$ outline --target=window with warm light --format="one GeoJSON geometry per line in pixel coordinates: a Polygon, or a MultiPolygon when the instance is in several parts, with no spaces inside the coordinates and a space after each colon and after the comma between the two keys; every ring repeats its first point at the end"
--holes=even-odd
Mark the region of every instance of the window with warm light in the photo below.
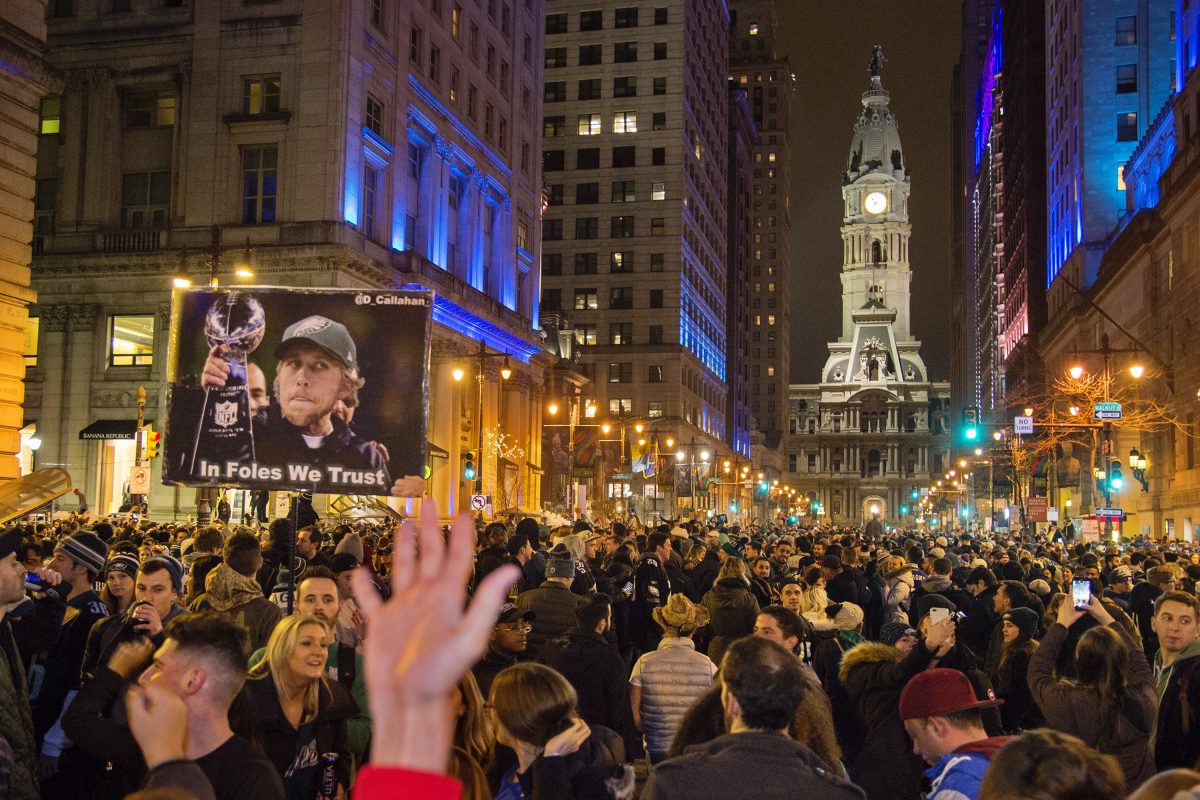
{"type": "Polygon", "coordinates": [[[154,314],[130,314],[128,315],[112,315],[109,319],[109,343],[108,362],[109,366],[150,366],[153,362],[153,354],[155,319],[154,314]]]}
{"type": "Polygon", "coordinates": [[[31,316],[26,320],[24,342],[24,360],[26,368],[38,366],[38,349],[40,329],[40,318],[36,316],[31,316]]]}
{"type": "Polygon", "coordinates": [[[618,134],[634,133],[637,132],[637,112],[629,111],[614,112],[613,123],[613,133],[618,134]]]}

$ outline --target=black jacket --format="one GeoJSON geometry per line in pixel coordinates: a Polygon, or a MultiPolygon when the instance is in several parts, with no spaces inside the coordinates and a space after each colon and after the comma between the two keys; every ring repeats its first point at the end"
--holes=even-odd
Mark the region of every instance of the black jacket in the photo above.
{"type": "MultiPolygon", "coordinates": [[[[632,770],[624,768],[625,756],[620,737],[613,731],[601,726],[592,726],[590,736],[576,752],[563,757],[538,757],[523,774],[517,775],[525,797],[529,800],[610,800],[614,796],[606,785],[606,781],[614,781],[625,786],[632,793],[634,778],[632,770]]],[[[505,745],[497,745],[487,776],[491,793],[495,794],[505,773],[517,765],[516,754],[505,745]]]]}
{"type": "Polygon", "coordinates": [[[635,728],[628,693],[629,670],[619,653],[604,637],[592,631],[585,631],[577,627],[547,642],[540,655],[539,661],[561,673],[575,689],[578,697],[577,711],[580,717],[591,726],[600,725],[611,729],[621,736],[625,743],[626,752],[635,752],[640,736],[635,728]]]}
{"type": "Polygon", "coordinates": [[[64,702],[69,692],[80,687],[80,676],[87,641],[93,625],[110,613],[94,590],[90,589],[72,598],[68,602],[58,642],[40,660],[44,667],[45,673],[40,693],[33,707],[36,735],[40,739],[57,720],[63,709],[64,702]]]}
{"type": "Polygon", "coordinates": [[[1154,743],[1154,761],[1156,769],[1160,771],[1177,768],[1193,769],[1200,755],[1200,655],[1175,662],[1171,667],[1171,673],[1160,697],[1154,743]]]}
{"type": "Polygon", "coordinates": [[[531,611],[536,615],[527,638],[527,653],[538,654],[548,640],[564,633],[576,625],[575,611],[584,599],[556,581],[547,580],[541,587],[521,593],[516,600],[516,604],[522,612],[531,611]]]}
{"type": "Polygon", "coordinates": [[[712,635],[707,652],[711,660],[718,665],[725,651],[733,641],[753,633],[755,622],[760,611],[759,604],[745,582],[738,578],[720,579],[704,596],[703,603],[710,615],[709,629],[712,635]]]}
{"type": "Polygon", "coordinates": [[[752,797],[756,800],[791,800],[795,798],[817,798],[821,800],[861,800],[865,796],[862,790],[831,772],[808,747],[778,732],[749,731],[722,735],[706,743],[688,748],[683,755],[661,762],[653,768],[641,796],[643,800],[728,800],[734,798],[752,797]]]}
{"type": "Polygon", "coordinates": [[[1152,660],[1159,649],[1158,639],[1151,626],[1154,602],[1162,592],[1158,587],[1146,581],[1139,581],[1132,589],[1129,596],[1130,613],[1136,622],[1142,640],[1143,650],[1148,660],[1152,660]]]}
{"type": "Polygon", "coordinates": [[[968,606],[958,610],[965,611],[966,617],[957,624],[957,640],[964,643],[975,653],[987,653],[995,618],[993,598],[998,590],[998,584],[987,588],[977,596],[971,599],[968,606]]]}
{"type": "Polygon", "coordinates": [[[1017,651],[994,673],[993,679],[996,695],[1005,702],[999,708],[1003,733],[1012,734],[1041,727],[1045,722],[1029,688],[1026,676],[1031,653],[1024,651],[1017,651]]]}

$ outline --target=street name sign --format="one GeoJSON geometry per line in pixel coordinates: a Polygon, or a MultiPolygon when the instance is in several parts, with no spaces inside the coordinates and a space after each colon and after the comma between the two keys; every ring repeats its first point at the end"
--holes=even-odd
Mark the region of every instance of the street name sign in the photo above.
{"type": "Polygon", "coordinates": [[[1094,516],[1102,518],[1112,518],[1119,519],[1124,517],[1124,513],[1123,508],[1099,507],[1095,509],[1094,516]]]}
{"type": "Polygon", "coordinates": [[[1097,420],[1121,420],[1123,415],[1121,403],[1113,401],[1097,402],[1094,407],[1094,418],[1097,420]]]}

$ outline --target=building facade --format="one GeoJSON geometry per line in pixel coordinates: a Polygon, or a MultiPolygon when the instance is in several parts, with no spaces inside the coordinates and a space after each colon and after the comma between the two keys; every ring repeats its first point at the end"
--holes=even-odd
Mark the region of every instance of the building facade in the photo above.
{"type": "Polygon", "coordinates": [[[875,515],[899,525],[914,522],[912,494],[949,469],[949,440],[946,421],[950,385],[931,381],[910,328],[909,196],[911,184],[896,121],[880,76],[882,57],[877,48],[869,89],[864,93],[842,186],[843,215],[842,328],[839,340],[829,343],[829,357],[817,384],[790,386],[789,456],[789,484],[818,506],[835,523],[860,524],[875,515]]]}
{"type": "Polygon", "coordinates": [[[729,16],[723,0],[661,0],[599,5],[581,0],[555,0],[546,4],[543,100],[543,164],[548,205],[542,224],[542,310],[568,313],[577,336],[579,368],[591,381],[583,401],[593,403],[610,430],[599,429],[595,451],[599,457],[580,462],[576,477],[592,479],[614,511],[668,508],[682,492],[694,497],[682,507],[711,507],[715,494],[706,491],[713,465],[729,454],[727,311],[728,32],[729,16]],[[644,439],[655,464],[651,481],[629,446],[644,439]],[[691,478],[672,487],[675,457],[691,478]]]}
{"type": "Polygon", "coordinates": [[[749,354],[751,397],[750,410],[767,450],[779,451],[786,428],[787,406],[783,393],[790,382],[791,302],[792,276],[797,270],[792,258],[792,224],[790,207],[791,157],[788,132],[795,84],[789,61],[777,53],[777,10],[775,0],[734,0],[731,5],[730,73],[737,85],[746,90],[753,118],[760,135],[753,151],[750,215],[751,234],[750,301],[751,340],[749,354]]]}
{"type": "MultiPolygon", "coordinates": [[[[33,270],[37,291],[25,412],[42,441],[37,463],[67,467],[101,514],[128,503],[127,479],[133,458],[137,387],[147,388],[146,420],[164,422],[171,277],[181,272],[230,284],[235,261],[254,270],[256,284],[296,287],[392,288],[423,287],[436,290],[430,387],[428,487],[444,516],[464,507],[475,486],[462,478],[462,462],[486,432],[492,445],[475,455],[494,508],[539,506],[543,371],[551,361],[538,331],[542,2],[494,0],[485,4],[427,0],[398,4],[350,0],[317,8],[295,0],[266,4],[200,4],[155,0],[54,2],[49,20],[49,60],[65,74],[66,90],[41,105],[33,270]],[[509,380],[497,377],[505,359],[512,366],[509,380]]],[[[155,484],[148,498],[152,514],[181,517],[195,511],[204,492],[155,484]]]]}

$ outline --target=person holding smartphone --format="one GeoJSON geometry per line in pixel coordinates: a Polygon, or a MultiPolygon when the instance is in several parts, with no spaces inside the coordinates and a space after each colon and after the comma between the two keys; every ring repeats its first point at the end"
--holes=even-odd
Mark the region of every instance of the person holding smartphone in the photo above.
{"type": "Polygon", "coordinates": [[[1126,628],[1117,622],[1096,596],[1090,594],[1090,581],[1074,581],[1069,601],[1060,606],[1055,623],[1051,625],[1030,659],[1027,677],[1029,687],[1049,727],[1078,737],[1095,750],[1118,757],[1129,791],[1133,791],[1156,773],[1149,739],[1158,712],[1153,673],[1140,647],[1126,628]],[[1054,666],[1067,639],[1069,629],[1087,615],[1099,623],[1080,637],[1074,653],[1077,682],[1071,683],[1055,678],[1054,666]],[[1089,594],[1084,601],[1084,587],[1089,594]]]}

